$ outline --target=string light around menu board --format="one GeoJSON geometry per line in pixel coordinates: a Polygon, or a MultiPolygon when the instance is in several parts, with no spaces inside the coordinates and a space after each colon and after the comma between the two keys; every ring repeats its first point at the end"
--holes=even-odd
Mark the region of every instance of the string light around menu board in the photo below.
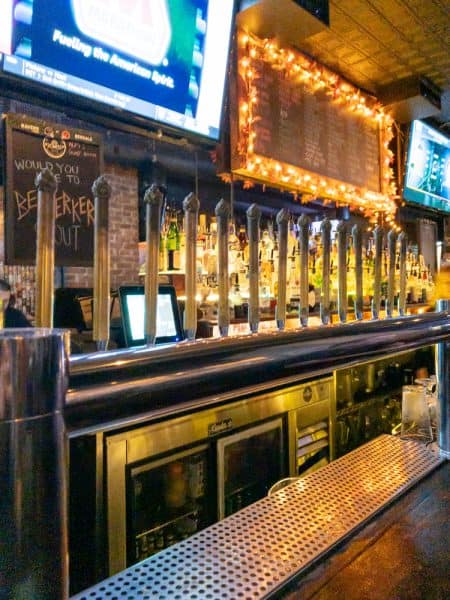
{"type": "Polygon", "coordinates": [[[375,211],[384,213],[392,222],[397,209],[396,199],[396,188],[392,169],[393,155],[388,146],[393,137],[393,120],[373,98],[364,96],[358,89],[312,59],[296,51],[280,48],[271,40],[259,38],[241,31],[238,38],[241,52],[238,69],[241,79],[244,83],[244,97],[240,98],[239,113],[239,141],[237,150],[250,176],[290,189],[294,188],[301,194],[303,203],[318,196],[325,202],[334,202],[338,205],[346,205],[363,213],[370,221],[376,222],[375,211]],[[380,126],[381,193],[361,188],[310,172],[299,167],[283,163],[255,153],[256,132],[254,126],[259,119],[257,113],[258,95],[256,82],[257,74],[254,62],[261,60],[314,91],[322,90],[335,102],[339,103],[349,111],[380,126]]]}

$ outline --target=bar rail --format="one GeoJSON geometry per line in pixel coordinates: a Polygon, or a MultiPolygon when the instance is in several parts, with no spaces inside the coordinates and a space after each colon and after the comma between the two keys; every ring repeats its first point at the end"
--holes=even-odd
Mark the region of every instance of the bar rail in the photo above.
{"type": "Polygon", "coordinates": [[[450,337],[450,310],[389,319],[303,328],[293,331],[253,334],[237,337],[185,342],[170,346],[113,351],[70,357],[70,381],[64,411],[67,425],[71,431],[102,425],[103,430],[106,423],[143,414],[147,417],[153,413],[164,416],[232,400],[255,392],[278,387],[317,376],[374,359],[448,341],[450,337]]]}

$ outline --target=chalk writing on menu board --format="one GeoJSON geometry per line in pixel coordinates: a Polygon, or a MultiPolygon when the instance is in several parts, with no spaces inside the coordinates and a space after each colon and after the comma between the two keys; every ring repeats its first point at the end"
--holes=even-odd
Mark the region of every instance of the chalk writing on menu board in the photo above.
{"type": "Polygon", "coordinates": [[[91,189],[93,183],[100,173],[102,161],[101,137],[82,130],[68,129],[58,125],[12,115],[6,115],[6,216],[5,220],[6,260],[7,264],[35,264],[36,253],[37,191],[35,185],[36,175],[46,167],[54,173],[57,182],[55,226],[55,264],[59,266],[84,266],[93,264],[94,210],[94,201],[91,189]]]}
{"type": "Polygon", "coordinates": [[[254,110],[255,121],[254,126],[255,134],[254,153],[302,168],[330,178],[346,182],[359,187],[364,187],[376,192],[380,192],[379,135],[377,125],[360,116],[351,113],[343,106],[331,101],[324,91],[313,91],[307,85],[291,80],[280,70],[274,70],[269,63],[261,59],[254,61],[253,65],[257,73],[254,81],[257,88],[258,101],[254,110]]]}

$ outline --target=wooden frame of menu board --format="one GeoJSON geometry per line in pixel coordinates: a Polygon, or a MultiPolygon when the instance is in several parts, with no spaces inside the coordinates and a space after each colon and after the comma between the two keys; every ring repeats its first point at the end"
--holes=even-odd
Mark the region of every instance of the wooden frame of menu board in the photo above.
{"type": "Polygon", "coordinates": [[[36,175],[45,168],[52,170],[57,182],[55,225],[55,265],[60,266],[92,266],[94,250],[94,200],[91,187],[103,170],[103,148],[101,136],[88,131],[70,128],[16,114],[7,114],[4,120],[6,143],[5,246],[5,262],[9,264],[31,265],[36,261],[37,190],[35,184],[36,175]]]}
{"type": "Polygon", "coordinates": [[[358,210],[370,218],[382,211],[390,221],[394,216],[397,208],[395,200],[396,189],[391,166],[393,156],[388,146],[393,136],[393,122],[374,98],[364,94],[334,73],[297,51],[279,48],[272,40],[263,40],[241,31],[238,35],[236,86],[231,98],[235,120],[231,125],[231,170],[236,177],[263,183],[301,194],[303,199],[318,198],[358,210]]]}

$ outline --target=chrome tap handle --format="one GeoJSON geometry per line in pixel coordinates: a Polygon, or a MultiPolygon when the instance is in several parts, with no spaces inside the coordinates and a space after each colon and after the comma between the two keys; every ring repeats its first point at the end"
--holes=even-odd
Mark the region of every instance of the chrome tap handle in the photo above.
{"type": "Polygon", "coordinates": [[[372,306],[372,319],[378,319],[380,315],[381,293],[381,281],[382,259],[382,251],[384,230],[378,225],[374,230],[374,244],[375,248],[374,265],[374,280],[372,306]]]}
{"type": "Polygon", "coordinates": [[[308,323],[309,307],[308,294],[309,296],[309,280],[308,276],[309,268],[309,231],[311,220],[304,214],[298,219],[299,235],[300,261],[300,293],[299,314],[300,322],[303,327],[307,327],[308,323]]]}
{"type": "Polygon", "coordinates": [[[329,324],[330,320],[330,267],[331,245],[331,221],[326,217],[321,224],[321,232],[323,256],[322,271],[322,285],[320,305],[320,315],[322,324],[329,324]]]}
{"type": "Polygon", "coordinates": [[[338,313],[340,322],[344,324],[347,320],[348,305],[347,290],[347,228],[344,221],[340,221],[337,227],[338,264],[338,313]]]}
{"type": "Polygon", "coordinates": [[[107,349],[110,333],[110,257],[109,234],[109,205],[112,189],[106,177],[101,175],[93,184],[92,191],[94,196],[95,210],[94,233],[94,276],[93,297],[93,338],[96,342],[97,349],[102,351],[107,349]]]}
{"type": "Polygon", "coordinates": [[[398,238],[399,244],[400,279],[399,295],[398,306],[398,311],[400,316],[406,315],[406,285],[407,279],[406,266],[407,244],[407,237],[405,233],[401,232],[398,238]]]}
{"type": "Polygon", "coordinates": [[[395,230],[391,229],[388,234],[388,253],[389,259],[388,282],[386,304],[386,316],[390,319],[393,315],[394,307],[395,285],[395,271],[396,249],[396,235],[395,230]]]}
{"type": "Polygon", "coordinates": [[[218,324],[220,335],[224,337],[228,335],[230,319],[229,298],[229,273],[228,252],[229,232],[230,204],[222,199],[216,204],[215,213],[217,218],[218,240],[218,251],[217,255],[218,271],[218,288],[219,294],[218,317],[218,324]]]}
{"type": "Polygon", "coordinates": [[[284,330],[286,319],[286,302],[287,280],[287,265],[288,243],[288,228],[289,214],[287,210],[283,208],[277,214],[276,219],[278,227],[278,246],[279,250],[278,263],[278,289],[276,311],[276,316],[277,326],[280,331],[284,330]]]}
{"type": "Polygon", "coordinates": [[[352,229],[353,247],[355,262],[355,299],[354,303],[355,315],[356,320],[363,320],[363,273],[362,250],[362,233],[359,225],[355,224],[352,229]]]}
{"type": "Polygon", "coordinates": [[[158,267],[161,225],[161,212],[164,200],[164,194],[160,186],[153,184],[145,193],[144,198],[144,202],[146,206],[146,247],[145,290],[145,339],[147,345],[152,345],[156,342],[157,320],[158,273],[158,267]]]}
{"type": "Polygon", "coordinates": [[[36,255],[36,327],[53,327],[54,268],[55,256],[55,224],[56,202],[55,194],[57,186],[56,176],[48,169],[44,169],[36,176],[35,183],[38,192],[37,197],[37,222],[36,255]]]}
{"type": "Polygon", "coordinates": [[[196,252],[198,217],[198,213],[200,205],[198,198],[194,193],[190,193],[183,201],[184,219],[184,228],[186,235],[185,283],[186,299],[184,315],[184,330],[186,339],[190,341],[195,340],[197,325],[196,286],[196,252]]]}
{"type": "Polygon", "coordinates": [[[247,211],[247,221],[249,245],[249,297],[248,320],[251,333],[257,333],[259,326],[259,247],[260,227],[261,211],[256,204],[252,204],[247,211]]]}

